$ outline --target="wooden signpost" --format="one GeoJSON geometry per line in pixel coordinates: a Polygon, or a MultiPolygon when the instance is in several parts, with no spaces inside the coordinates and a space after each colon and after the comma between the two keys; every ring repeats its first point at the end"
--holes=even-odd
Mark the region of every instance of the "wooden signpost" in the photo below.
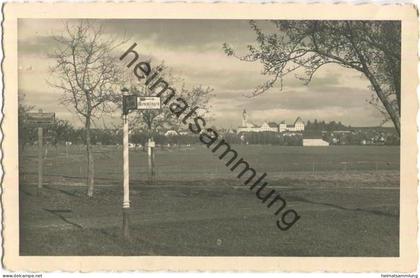
{"type": "MultiPolygon", "coordinates": [[[[160,97],[137,97],[137,109],[140,110],[157,110],[161,109],[161,104],[160,97]]],[[[149,177],[149,181],[152,182],[154,181],[155,171],[154,173],[155,155],[154,150],[155,146],[155,142],[154,142],[153,138],[149,138],[147,144],[148,157],[149,177]]]]}
{"type": "Polygon", "coordinates": [[[155,160],[155,152],[154,154],[155,142],[152,140],[154,139],[149,138],[147,143],[148,155],[149,176],[149,181],[152,182],[154,181],[155,171],[154,173],[155,166],[154,168],[155,160]]]}
{"type": "Polygon", "coordinates": [[[128,240],[130,238],[129,231],[129,210],[130,206],[129,191],[129,143],[128,136],[129,130],[128,115],[131,111],[136,110],[148,110],[161,109],[161,103],[159,97],[139,97],[135,95],[130,95],[128,89],[124,88],[122,89],[123,99],[123,165],[123,234],[124,238],[128,240]]]}
{"type": "Polygon", "coordinates": [[[38,113],[28,113],[27,123],[32,126],[37,127],[38,139],[38,194],[43,185],[43,142],[44,138],[43,133],[43,128],[47,127],[53,124],[55,120],[55,113],[44,113],[41,108],[38,113]]]}

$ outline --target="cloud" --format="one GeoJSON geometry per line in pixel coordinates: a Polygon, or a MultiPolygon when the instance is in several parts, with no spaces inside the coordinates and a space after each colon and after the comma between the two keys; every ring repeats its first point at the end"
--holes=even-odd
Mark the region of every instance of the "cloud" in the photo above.
{"type": "MultiPolygon", "coordinates": [[[[374,108],[366,103],[371,93],[367,88],[368,83],[358,72],[332,64],[320,68],[307,87],[293,73],[285,77],[283,88],[280,92],[279,84],[262,95],[254,98],[245,97],[256,87],[270,78],[261,74],[262,66],[259,62],[249,63],[225,55],[222,48],[224,41],[232,44],[234,48],[246,53],[246,45],[255,42],[255,34],[250,28],[247,20],[163,20],[158,19],[148,20],[109,19],[104,20],[92,20],[94,24],[99,23],[103,24],[106,36],[127,40],[125,44],[115,50],[115,57],[119,56],[134,42],[138,43],[137,50],[140,56],[139,60],[151,60],[152,66],[165,62],[175,76],[182,78],[188,86],[200,84],[214,88],[215,97],[211,101],[215,125],[223,127],[235,127],[240,124],[242,110],[246,107],[255,122],[267,120],[279,121],[283,120],[292,121],[299,115],[307,120],[316,118],[320,119],[341,121],[347,124],[358,125],[367,125],[378,124],[382,118],[374,108]]],[[[48,68],[54,64],[54,60],[48,58],[47,53],[51,52],[56,46],[53,36],[64,34],[65,21],[50,19],[21,19],[19,23],[18,41],[19,85],[19,94],[24,93],[32,104],[57,114],[78,124],[80,120],[59,103],[59,92],[49,86],[46,80],[54,78],[48,68]]],[[[105,121],[118,122],[119,118],[113,115],[104,117],[105,121]]],[[[128,74],[132,74],[132,69],[126,69],[128,74]]],[[[265,21],[259,25],[270,25],[265,21]]]]}
{"type": "Polygon", "coordinates": [[[27,54],[31,55],[35,54],[40,57],[48,57],[48,55],[52,53],[57,43],[54,38],[54,36],[39,36],[34,38],[22,39],[18,40],[18,52],[22,54],[27,54]]]}
{"type": "Polygon", "coordinates": [[[256,35],[250,28],[248,20],[211,20],[179,19],[143,20],[134,19],[125,20],[110,20],[102,21],[105,30],[110,33],[124,34],[129,40],[144,41],[151,41],[162,48],[178,50],[194,50],[205,51],[214,49],[216,47],[221,47],[223,42],[230,42],[236,44],[252,43],[255,39],[256,35]]]}
{"type": "Polygon", "coordinates": [[[300,91],[296,90],[292,90],[280,92],[270,92],[263,96],[253,98],[250,102],[252,101],[252,105],[258,109],[270,109],[274,108],[285,109],[297,109],[301,110],[310,109],[322,109],[330,107],[337,107],[343,109],[351,107],[358,107],[362,105],[369,96],[370,92],[368,90],[362,91],[347,87],[337,87],[320,90],[308,87],[300,91]]]}

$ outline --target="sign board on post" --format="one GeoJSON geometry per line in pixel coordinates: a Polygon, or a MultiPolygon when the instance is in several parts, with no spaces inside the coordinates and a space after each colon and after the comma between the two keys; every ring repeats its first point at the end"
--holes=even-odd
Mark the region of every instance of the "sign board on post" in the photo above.
{"type": "Polygon", "coordinates": [[[39,127],[43,127],[54,124],[55,118],[55,113],[48,113],[39,112],[35,113],[28,113],[28,117],[27,120],[28,124],[33,125],[39,127]]]}
{"type": "Polygon", "coordinates": [[[160,97],[137,97],[137,109],[142,110],[157,110],[161,109],[161,104],[160,97]]]}
{"type": "Polygon", "coordinates": [[[43,159],[44,161],[43,152],[43,143],[44,137],[43,132],[43,128],[54,124],[55,118],[55,113],[44,113],[41,108],[38,113],[28,113],[27,123],[33,126],[38,128],[38,194],[40,193],[40,189],[42,189],[43,185],[43,159]]]}
{"type": "MultiPolygon", "coordinates": [[[[161,104],[160,97],[142,97],[131,94],[129,94],[129,90],[126,88],[122,88],[123,97],[123,101],[122,105],[123,111],[123,234],[125,239],[129,239],[129,215],[128,211],[130,207],[129,192],[129,147],[128,132],[129,134],[128,115],[130,111],[137,110],[157,110],[161,109],[161,104]]],[[[152,147],[149,140],[149,149],[153,151],[154,143],[153,141],[153,147],[152,147]]]]}

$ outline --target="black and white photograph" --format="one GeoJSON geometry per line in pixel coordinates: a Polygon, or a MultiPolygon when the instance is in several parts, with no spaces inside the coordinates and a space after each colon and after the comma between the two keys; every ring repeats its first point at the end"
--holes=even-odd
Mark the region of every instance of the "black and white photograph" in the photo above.
{"type": "Polygon", "coordinates": [[[330,20],[326,19],[200,18],[134,18],[54,17],[17,17],[17,93],[17,178],[19,257],[80,256],[157,257],[258,257],[262,260],[269,257],[368,258],[401,258],[401,204],[407,196],[402,194],[401,169],[403,123],[402,86],[402,20],[366,19],[330,20]]]}

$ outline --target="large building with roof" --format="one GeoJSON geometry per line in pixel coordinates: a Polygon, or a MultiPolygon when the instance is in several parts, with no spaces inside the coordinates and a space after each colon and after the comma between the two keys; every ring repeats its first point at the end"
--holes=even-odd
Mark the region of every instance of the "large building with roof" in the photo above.
{"type": "Polygon", "coordinates": [[[305,126],[305,124],[301,118],[297,117],[293,124],[286,124],[285,121],[280,122],[279,124],[275,122],[265,122],[261,125],[256,124],[250,121],[247,112],[244,108],[242,115],[242,124],[238,128],[237,133],[246,132],[268,132],[266,131],[272,132],[285,133],[289,132],[296,133],[303,133],[305,126]]]}

